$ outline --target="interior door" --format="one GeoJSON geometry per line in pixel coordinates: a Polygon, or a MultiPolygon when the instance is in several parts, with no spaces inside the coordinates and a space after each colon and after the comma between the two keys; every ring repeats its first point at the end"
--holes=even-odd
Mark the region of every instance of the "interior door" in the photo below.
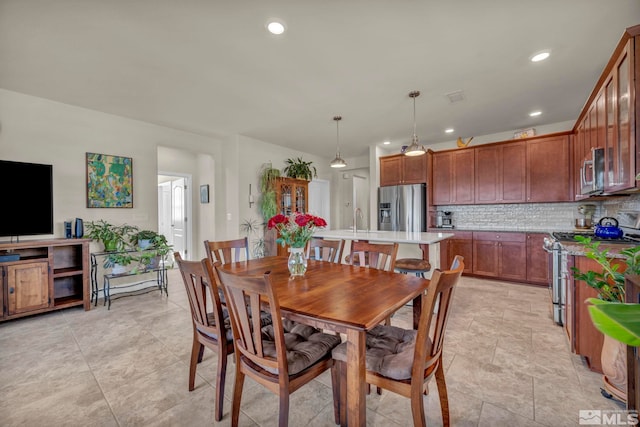
{"type": "Polygon", "coordinates": [[[171,209],[172,213],[171,218],[171,235],[173,243],[174,251],[178,251],[186,259],[185,249],[187,245],[186,236],[186,215],[185,192],[186,187],[185,178],[179,178],[171,181],[171,209]]]}

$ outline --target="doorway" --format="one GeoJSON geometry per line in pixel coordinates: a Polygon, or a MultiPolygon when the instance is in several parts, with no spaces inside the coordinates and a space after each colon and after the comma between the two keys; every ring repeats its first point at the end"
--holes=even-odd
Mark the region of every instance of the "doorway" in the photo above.
{"type": "Polygon", "coordinates": [[[308,205],[309,213],[320,217],[326,220],[327,224],[327,229],[331,229],[330,222],[330,215],[331,211],[330,200],[330,184],[329,180],[315,179],[310,181],[308,187],[309,203],[308,205]]]}
{"type": "Polygon", "coordinates": [[[158,175],[158,231],[167,237],[168,243],[173,246],[173,250],[179,252],[183,259],[189,259],[189,246],[191,239],[191,230],[189,218],[191,217],[191,202],[188,189],[191,188],[191,177],[180,175],[170,175],[158,175]]]}

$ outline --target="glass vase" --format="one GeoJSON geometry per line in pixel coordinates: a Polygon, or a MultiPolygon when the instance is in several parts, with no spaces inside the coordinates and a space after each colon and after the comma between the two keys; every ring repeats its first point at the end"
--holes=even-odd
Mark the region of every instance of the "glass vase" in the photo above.
{"type": "Polygon", "coordinates": [[[290,278],[303,277],[306,271],[307,267],[307,260],[304,254],[304,248],[294,248],[289,248],[288,268],[290,272],[290,278]]]}

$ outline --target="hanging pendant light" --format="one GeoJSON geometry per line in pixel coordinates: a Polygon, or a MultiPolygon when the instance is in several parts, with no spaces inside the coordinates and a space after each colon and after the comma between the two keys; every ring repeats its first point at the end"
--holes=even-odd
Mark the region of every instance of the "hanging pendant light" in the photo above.
{"type": "Polygon", "coordinates": [[[336,151],[337,151],[335,159],[331,161],[330,166],[333,168],[342,168],[347,166],[347,163],[342,159],[340,155],[339,140],[339,121],[343,118],[340,116],[334,116],[333,119],[336,123],[337,137],[336,151]]]}
{"type": "Polygon", "coordinates": [[[415,98],[420,95],[420,91],[413,91],[409,93],[409,97],[413,98],[413,102],[414,112],[413,116],[414,118],[414,124],[412,142],[406,149],[404,152],[405,155],[410,156],[417,156],[422,155],[426,153],[425,147],[418,143],[418,138],[416,132],[416,121],[415,98]]]}

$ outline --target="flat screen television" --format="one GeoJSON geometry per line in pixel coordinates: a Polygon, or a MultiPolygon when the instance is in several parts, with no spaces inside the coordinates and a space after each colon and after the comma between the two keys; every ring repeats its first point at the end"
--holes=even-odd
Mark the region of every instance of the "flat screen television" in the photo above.
{"type": "Polygon", "coordinates": [[[53,188],[52,165],[0,160],[0,180],[2,200],[0,207],[0,236],[5,236],[17,237],[21,236],[53,234],[53,188]]]}

